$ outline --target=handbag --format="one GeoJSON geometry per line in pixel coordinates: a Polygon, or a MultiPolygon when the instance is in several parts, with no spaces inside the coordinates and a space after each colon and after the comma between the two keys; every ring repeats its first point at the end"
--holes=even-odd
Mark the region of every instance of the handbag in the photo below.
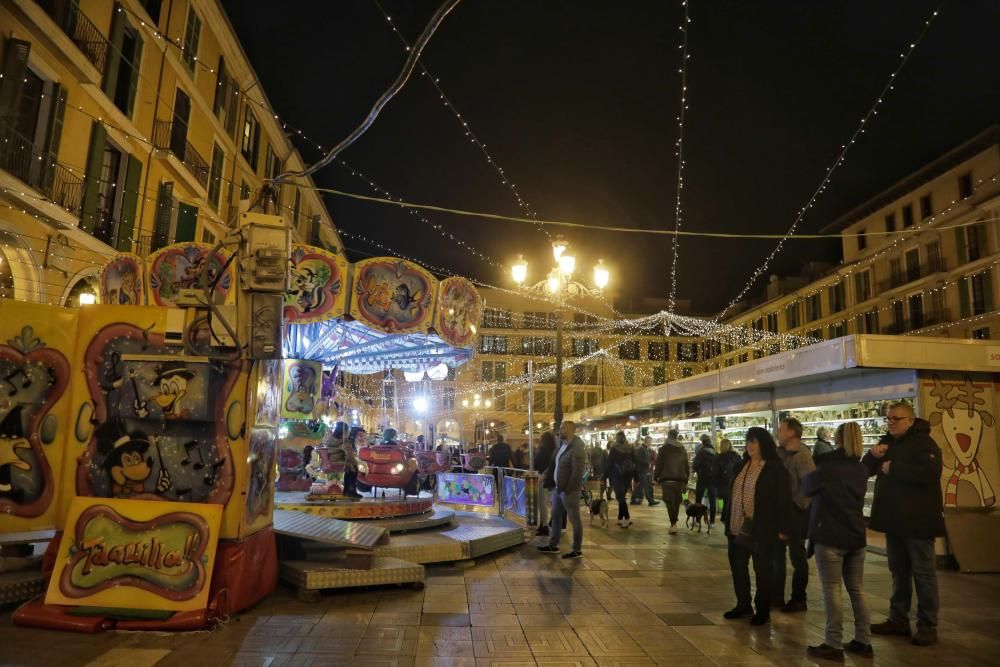
{"type": "Polygon", "coordinates": [[[745,508],[744,499],[746,482],[749,475],[749,471],[747,471],[742,482],[740,498],[741,510],[743,514],[743,522],[738,534],[734,536],[734,541],[740,546],[751,551],[755,545],[754,532],[754,522],[752,518],[747,516],[745,512],[745,508]]]}

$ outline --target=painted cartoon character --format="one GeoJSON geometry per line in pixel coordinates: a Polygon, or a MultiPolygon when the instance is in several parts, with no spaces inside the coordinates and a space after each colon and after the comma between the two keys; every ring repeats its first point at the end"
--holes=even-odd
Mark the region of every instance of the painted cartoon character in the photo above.
{"type": "Polygon", "coordinates": [[[386,282],[377,281],[374,277],[369,277],[365,287],[367,294],[366,300],[368,305],[377,307],[383,311],[387,311],[390,309],[393,299],[390,292],[390,285],[386,282]]]}
{"type": "Polygon", "coordinates": [[[98,452],[105,456],[102,466],[111,477],[112,497],[125,498],[144,493],[144,484],[152,473],[153,459],[147,455],[150,445],[148,437],[141,431],[126,432],[124,425],[118,421],[109,421],[99,427],[96,433],[98,452]]]}
{"type": "Polygon", "coordinates": [[[293,292],[296,297],[296,302],[303,312],[310,312],[320,307],[323,302],[322,286],[315,271],[307,266],[293,268],[292,275],[294,286],[293,292]]]}
{"type": "Polygon", "coordinates": [[[27,471],[31,471],[31,464],[19,456],[18,451],[23,450],[30,450],[30,444],[23,432],[22,413],[22,405],[15,405],[0,422],[0,497],[8,498],[16,502],[23,502],[23,491],[15,488],[13,484],[12,473],[13,468],[27,471]]]}
{"type": "MultiPolygon", "coordinates": [[[[195,373],[187,368],[183,362],[165,362],[157,367],[156,376],[151,384],[159,391],[149,398],[160,407],[164,417],[174,418],[185,416],[186,412],[181,400],[187,395],[189,382],[195,377],[195,373]]],[[[141,419],[148,416],[148,402],[137,395],[136,400],[136,413],[141,419]]]]}
{"type": "Polygon", "coordinates": [[[422,290],[418,290],[412,294],[410,288],[406,283],[400,282],[395,289],[393,300],[398,308],[404,312],[411,313],[418,306],[423,294],[422,290]]]}
{"type": "Polygon", "coordinates": [[[929,393],[938,400],[934,406],[940,410],[930,414],[930,424],[940,427],[956,460],[954,468],[947,484],[945,496],[945,506],[956,507],[958,502],[958,483],[963,480],[973,484],[982,507],[991,507],[997,503],[993,487],[978,461],[978,454],[985,430],[993,426],[995,420],[992,414],[979,407],[987,403],[980,395],[983,391],[983,387],[977,387],[967,375],[962,386],[957,387],[944,385],[936,375],[933,379],[934,387],[929,393]],[[958,391],[952,398],[953,390],[958,391]]]}
{"type": "Polygon", "coordinates": [[[296,364],[289,370],[288,397],[284,408],[289,412],[312,414],[315,402],[314,395],[317,377],[313,368],[303,364],[296,364]]]}
{"type": "Polygon", "coordinates": [[[134,304],[133,295],[136,290],[137,277],[131,268],[125,268],[121,275],[121,286],[116,299],[111,301],[120,305],[130,305],[134,304]]]}

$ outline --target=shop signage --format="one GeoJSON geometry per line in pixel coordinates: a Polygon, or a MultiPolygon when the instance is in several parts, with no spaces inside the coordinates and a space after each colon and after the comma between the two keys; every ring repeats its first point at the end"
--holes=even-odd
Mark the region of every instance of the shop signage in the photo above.
{"type": "Polygon", "coordinates": [[[221,505],[105,499],[78,497],[73,501],[46,598],[48,604],[103,606],[141,609],[190,610],[201,608],[206,604],[222,511],[221,505]]]}
{"type": "Polygon", "coordinates": [[[768,357],[752,363],[747,363],[720,370],[721,390],[727,390],[765,384],[839,370],[844,368],[843,340],[839,339],[768,357]]]}
{"type": "Polygon", "coordinates": [[[987,346],[987,364],[990,366],[1000,366],[1000,346],[987,346]]]}

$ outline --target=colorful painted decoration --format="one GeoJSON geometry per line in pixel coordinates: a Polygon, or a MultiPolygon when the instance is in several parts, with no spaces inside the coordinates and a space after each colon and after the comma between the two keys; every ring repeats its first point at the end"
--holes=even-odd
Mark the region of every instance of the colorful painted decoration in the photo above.
{"type": "Polygon", "coordinates": [[[55,491],[53,471],[44,449],[54,438],[54,424],[49,413],[54,403],[61,397],[69,382],[70,366],[65,356],[35,336],[32,327],[25,326],[19,335],[0,346],[0,512],[21,517],[35,517],[45,512],[52,501],[55,491]]]}
{"type": "Polygon", "coordinates": [[[182,290],[200,288],[200,277],[203,266],[207,263],[207,278],[210,283],[218,280],[214,294],[218,303],[225,303],[229,299],[235,280],[232,266],[227,267],[223,273],[225,258],[218,254],[208,259],[213,246],[195,243],[169,245],[154,254],[149,259],[149,284],[151,305],[174,306],[182,290]]]}
{"type": "Polygon", "coordinates": [[[130,253],[122,253],[115,256],[103,267],[99,277],[101,299],[102,303],[113,305],[143,305],[145,301],[145,290],[144,286],[145,266],[142,259],[138,256],[130,253]]]}
{"type": "Polygon", "coordinates": [[[184,611],[201,609],[206,606],[215,558],[222,512],[221,505],[164,503],[152,503],[130,500],[104,500],[76,497],[71,505],[46,597],[47,604],[184,611]]]}
{"type": "Polygon", "coordinates": [[[246,524],[252,524],[261,517],[271,517],[274,492],[274,473],[276,462],[276,436],[274,428],[261,428],[251,430],[249,441],[249,454],[247,460],[249,464],[249,483],[246,495],[246,524]]]}
{"type": "Polygon", "coordinates": [[[347,272],[347,262],[345,258],[317,247],[299,244],[292,246],[291,259],[291,288],[284,298],[284,318],[286,323],[297,324],[319,322],[343,316],[346,299],[345,279],[347,272]]]}
{"type": "Polygon", "coordinates": [[[454,347],[470,347],[474,345],[483,310],[482,298],[475,286],[468,280],[462,277],[452,276],[440,282],[438,300],[434,320],[434,328],[441,339],[454,347]]]}
{"type": "Polygon", "coordinates": [[[350,310],[351,316],[372,328],[390,333],[427,332],[433,323],[433,305],[437,281],[429,272],[413,262],[392,258],[373,258],[356,263],[354,270],[354,290],[350,310]]]}
{"type": "Polygon", "coordinates": [[[487,507],[492,507],[495,503],[495,481],[493,475],[459,473],[438,473],[437,486],[437,500],[441,503],[471,505],[487,507]]]}
{"type": "Polygon", "coordinates": [[[315,408],[320,398],[322,366],[320,362],[297,360],[285,360],[283,364],[283,373],[281,407],[281,417],[287,419],[311,419],[315,408]]]}
{"type": "Polygon", "coordinates": [[[514,514],[521,517],[526,518],[526,483],[524,478],[505,475],[502,482],[503,487],[502,491],[503,505],[505,514],[514,514]]]}

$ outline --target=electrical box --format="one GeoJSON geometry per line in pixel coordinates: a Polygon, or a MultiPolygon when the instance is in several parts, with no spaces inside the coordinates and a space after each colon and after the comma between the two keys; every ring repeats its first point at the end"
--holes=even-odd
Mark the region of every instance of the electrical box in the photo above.
{"type": "Polygon", "coordinates": [[[239,233],[242,238],[240,270],[241,285],[244,290],[253,292],[286,293],[289,288],[289,269],[291,236],[289,228],[282,217],[253,212],[247,212],[240,215],[239,233]]]}
{"type": "Polygon", "coordinates": [[[282,341],[284,294],[249,293],[243,296],[249,305],[249,315],[246,328],[241,334],[249,343],[249,358],[254,359],[280,359],[282,355],[282,341]]]}

